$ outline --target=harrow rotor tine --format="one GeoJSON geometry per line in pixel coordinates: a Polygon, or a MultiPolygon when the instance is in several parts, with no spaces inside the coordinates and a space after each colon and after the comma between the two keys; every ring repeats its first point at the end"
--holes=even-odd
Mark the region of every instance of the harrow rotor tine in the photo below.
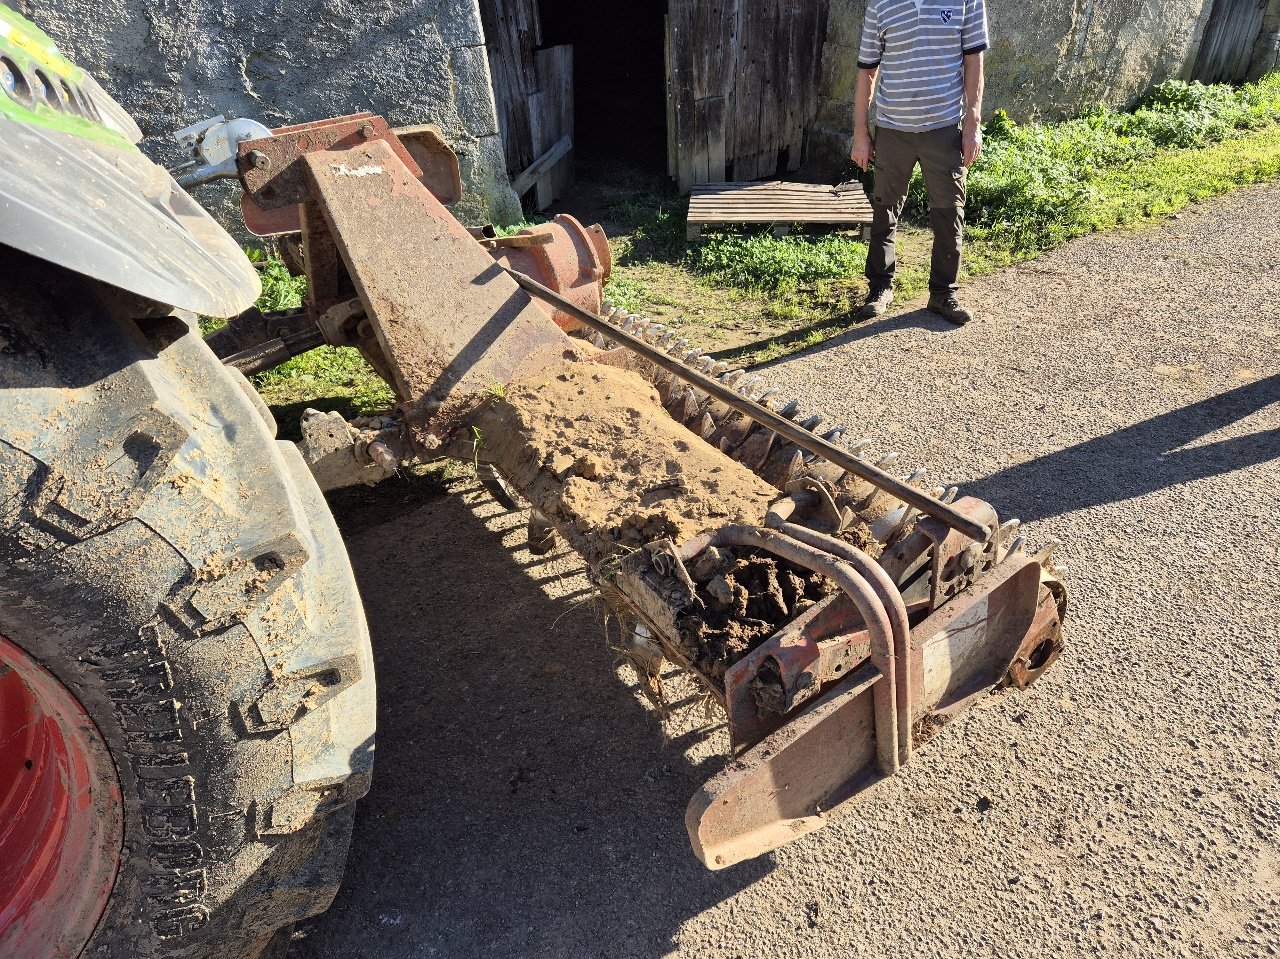
{"type": "Polygon", "coordinates": [[[869,438],[862,438],[850,444],[848,448],[851,455],[862,457],[861,454],[871,447],[873,441],[869,438]]]}
{"type": "MultiPolygon", "coordinates": [[[[1060,544],[1057,539],[1052,539],[1047,542],[1033,558],[1040,564],[1044,565],[1050,561],[1055,553],[1057,548],[1060,544]]],[[[1055,565],[1055,567],[1060,573],[1065,571],[1067,567],[1055,565]]]]}
{"type": "Polygon", "coordinates": [[[730,364],[719,361],[714,363],[709,372],[711,376],[721,377],[731,369],[730,364]]]}
{"type": "Polygon", "coordinates": [[[611,314],[615,308],[614,303],[610,300],[604,300],[602,304],[600,315],[607,316],[611,314]]]}
{"type": "Polygon", "coordinates": [[[678,356],[679,352],[689,345],[689,341],[686,337],[675,341],[668,350],[668,353],[673,356],[678,356]]]}
{"type": "Polygon", "coordinates": [[[957,486],[952,486],[947,488],[945,494],[941,497],[940,502],[948,504],[953,502],[956,498],[959,491],[957,486]]]}
{"type": "MultiPolygon", "coordinates": [[[[760,395],[756,397],[755,402],[764,406],[767,401],[780,391],[776,388],[766,388],[760,395]]],[[[761,377],[755,376],[748,383],[739,388],[740,393],[745,393],[749,386],[761,380],[761,377]]]]}
{"type": "Polygon", "coordinates": [[[703,350],[695,348],[685,355],[683,359],[684,365],[694,366],[697,360],[704,354],[703,350]]]}
{"type": "Polygon", "coordinates": [[[681,415],[677,417],[682,423],[688,423],[696,414],[700,406],[700,404],[695,393],[692,388],[688,388],[685,392],[681,409],[681,415]]]}
{"type": "Polygon", "coordinates": [[[670,346],[676,337],[676,333],[673,331],[666,331],[659,339],[656,345],[660,348],[666,350],[670,348],[670,346]]]}
{"type": "Polygon", "coordinates": [[[883,456],[880,460],[876,461],[874,465],[878,468],[882,470],[888,466],[894,464],[900,457],[900,453],[896,451],[892,451],[883,456]]]}
{"type": "Polygon", "coordinates": [[[927,469],[921,468],[911,473],[904,478],[904,482],[914,485],[919,481],[924,478],[927,473],[927,469]]]}
{"type": "Polygon", "coordinates": [[[698,423],[696,430],[697,434],[704,440],[709,439],[716,428],[716,424],[709,413],[703,413],[701,418],[698,423]]]}
{"type": "Polygon", "coordinates": [[[892,534],[897,529],[905,515],[907,507],[905,503],[896,500],[899,504],[872,522],[870,526],[870,532],[877,541],[887,545],[892,534]]]}
{"type": "Polygon", "coordinates": [[[1022,537],[1016,536],[1021,524],[1020,519],[1014,518],[1000,525],[994,540],[996,551],[996,558],[997,562],[1003,561],[1005,557],[1014,551],[1013,543],[1022,537]]]}
{"type": "Polygon", "coordinates": [[[1011,543],[1005,553],[1006,556],[1016,552],[1024,545],[1025,537],[1019,534],[1011,543]]]}
{"type": "Polygon", "coordinates": [[[765,482],[781,489],[804,469],[804,450],[788,445],[779,449],[775,449],[757,472],[765,482]]]}
{"type": "Polygon", "coordinates": [[[779,415],[792,420],[799,409],[799,401],[794,399],[778,410],[779,415]]]}
{"type": "Polygon", "coordinates": [[[820,414],[816,414],[807,418],[800,424],[802,428],[814,433],[817,427],[826,419],[820,414]]]}
{"type": "Polygon", "coordinates": [[[884,539],[885,547],[890,547],[902,538],[911,527],[920,514],[919,510],[904,504],[905,508],[900,519],[884,539]]]}
{"type": "Polygon", "coordinates": [[[823,439],[835,445],[839,445],[843,437],[845,430],[841,427],[837,427],[823,434],[823,439]]]}
{"type": "Polygon", "coordinates": [[[728,386],[732,386],[742,378],[746,373],[745,369],[739,368],[724,373],[720,375],[721,382],[728,386]]]}

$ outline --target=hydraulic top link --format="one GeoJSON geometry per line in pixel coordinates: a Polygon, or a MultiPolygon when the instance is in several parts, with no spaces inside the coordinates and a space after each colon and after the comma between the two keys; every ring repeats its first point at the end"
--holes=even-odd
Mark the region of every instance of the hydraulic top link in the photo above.
{"type": "Polygon", "coordinates": [[[966,536],[980,542],[987,542],[993,531],[919,489],[901,481],[875,466],[805,429],[797,423],[746,397],[712,377],[690,367],[640,338],[624,331],[566,299],[527,275],[506,267],[506,272],[529,294],[552,304],[590,328],[640,354],[657,366],[712,396],[723,403],[812,453],[822,457],[966,536]]]}

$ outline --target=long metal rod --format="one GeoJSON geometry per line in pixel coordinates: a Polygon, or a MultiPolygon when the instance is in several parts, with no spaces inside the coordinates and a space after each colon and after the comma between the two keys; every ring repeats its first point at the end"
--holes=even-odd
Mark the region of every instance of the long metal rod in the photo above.
{"type": "Polygon", "coordinates": [[[805,429],[792,421],[740,394],[711,377],[687,366],[674,357],[582,308],[522,272],[504,267],[505,271],[528,293],[554,305],[590,328],[640,354],[658,366],[808,451],[824,458],[974,540],[985,543],[991,534],[988,528],[967,517],[951,506],[933,498],[805,429]]]}

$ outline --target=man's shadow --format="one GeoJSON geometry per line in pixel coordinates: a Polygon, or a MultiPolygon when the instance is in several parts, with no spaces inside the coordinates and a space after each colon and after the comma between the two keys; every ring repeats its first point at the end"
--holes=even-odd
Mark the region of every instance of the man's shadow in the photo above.
{"type": "Polygon", "coordinates": [[[1280,427],[1186,448],[1195,441],[1280,401],[1280,374],[1275,374],[1117,431],[1003,470],[964,486],[964,493],[997,503],[1026,522],[1139,496],[1153,491],[1256,465],[1280,455],[1280,427]]]}

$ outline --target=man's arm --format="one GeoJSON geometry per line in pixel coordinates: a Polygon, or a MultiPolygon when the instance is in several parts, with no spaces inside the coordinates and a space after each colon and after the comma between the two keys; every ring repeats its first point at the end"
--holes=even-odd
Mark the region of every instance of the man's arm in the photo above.
{"type": "Polygon", "coordinates": [[[854,99],[854,129],[851,159],[861,170],[866,171],[874,157],[874,150],[871,139],[869,121],[870,104],[878,67],[866,68],[859,67],[854,99]]]}
{"type": "Polygon", "coordinates": [[[981,154],[982,140],[981,125],[982,103],[984,88],[984,55],[982,50],[963,56],[963,74],[965,93],[965,110],[962,128],[962,142],[963,162],[966,167],[972,165],[981,154]]]}

